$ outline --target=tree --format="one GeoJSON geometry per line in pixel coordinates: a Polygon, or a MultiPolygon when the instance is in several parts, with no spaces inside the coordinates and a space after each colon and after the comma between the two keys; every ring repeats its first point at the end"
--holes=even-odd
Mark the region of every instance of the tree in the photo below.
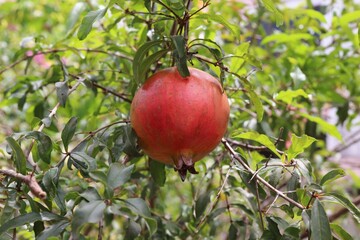
{"type": "Polygon", "coordinates": [[[314,6],[310,0],[296,8],[290,8],[270,0],[255,1],[247,4],[240,1],[155,0],[133,1],[117,0],[96,2],[88,1],[74,3],[70,1],[53,2],[38,1],[1,2],[1,88],[1,149],[1,202],[0,239],[168,239],[297,239],[309,237],[313,239],[356,239],[360,217],[358,193],[360,178],[350,170],[343,169],[331,160],[338,151],[358,142],[358,136],[350,140],[344,139],[336,127],[342,125],[351,130],[360,111],[359,30],[360,9],[351,1],[346,1],[336,14],[331,15],[334,4],[314,6]],[[230,99],[231,113],[227,134],[213,152],[195,166],[199,174],[190,176],[183,183],[173,168],[150,159],[139,150],[135,133],[131,128],[129,116],[130,104],[137,88],[156,71],[174,65],[185,75],[189,65],[204,70],[218,78],[230,99]],[[327,148],[327,135],[344,141],[334,151],[327,148]],[[328,109],[335,109],[338,121],[331,125],[323,116],[328,109]],[[344,221],[355,222],[353,230],[344,221]]]}

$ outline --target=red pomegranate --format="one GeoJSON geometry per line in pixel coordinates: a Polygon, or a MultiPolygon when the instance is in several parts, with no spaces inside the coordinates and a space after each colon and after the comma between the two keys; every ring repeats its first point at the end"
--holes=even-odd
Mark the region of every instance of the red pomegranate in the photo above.
{"type": "Polygon", "coordinates": [[[175,67],[171,67],[160,71],[151,76],[145,83],[136,93],[131,106],[131,124],[138,137],[138,143],[147,155],[156,160],[168,164],[174,164],[184,181],[187,172],[197,173],[194,168],[194,163],[204,157],[216,147],[225,133],[227,126],[230,111],[227,97],[222,88],[219,81],[206,72],[193,68],[189,68],[190,76],[183,78],[175,67]]]}

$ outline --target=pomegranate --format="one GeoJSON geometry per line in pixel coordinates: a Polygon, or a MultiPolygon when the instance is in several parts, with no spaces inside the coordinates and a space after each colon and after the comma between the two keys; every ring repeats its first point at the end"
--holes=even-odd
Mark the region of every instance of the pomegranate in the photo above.
{"type": "Polygon", "coordinates": [[[183,180],[185,179],[187,171],[191,173],[197,173],[194,167],[194,163],[200,160],[215,148],[221,140],[225,133],[228,121],[230,108],[227,97],[220,84],[219,81],[206,72],[193,68],[189,68],[190,76],[183,78],[175,67],[171,67],[160,71],[151,76],[145,83],[136,93],[132,102],[131,109],[131,124],[138,137],[138,143],[145,153],[155,160],[168,164],[173,164],[183,180]]]}

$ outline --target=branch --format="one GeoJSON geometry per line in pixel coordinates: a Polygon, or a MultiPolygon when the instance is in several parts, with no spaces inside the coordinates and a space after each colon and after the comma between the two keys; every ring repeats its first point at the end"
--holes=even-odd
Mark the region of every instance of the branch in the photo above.
{"type": "Polygon", "coordinates": [[[38,197],[41,199],[45,199],[47,196],[46,191],[45,193],[37,182],[33,174],[27,175],[23,175],[12,170],[10,170],[0,169],[0,174],[15,178],[21,181],[27,185],[32,193],[37,197],[38,197]]]}
{"type": "Polygon", "coordinates": [[[227,140],[223,138],[222,140],[221,140],[226,149],[227,149],[232,157],[239,163],[250,173],[255,176],[255,178],[272,191],[274,192],[282,198],[292,204],[298,208],[302,210],[307,209],[304,206],[285,195],[285,194],[274,187],[264,179],[255,173],[255,171],[250,168],[245,162],[235,151],[231,146],[227,140]]]}
{"type": "MultiPolygon", "coordinates": [[[[43,54],[49,54],[61,52],[72,51],[74,50],[74,48],[70,49],[50,49],[36,52],[31,55],[27,56],[25,56],[22,58],[16,61],[11,64],[0,70],[0,74],[1,74],[10,69],[11,69],[22,62],[32,58],[35,56],[43,54]]],[[[104,50],[98,49],[77,49],[75,48],[75,50],[80,51],[92,52],[96,53],[100,53],[114,56],[123,58],[128,60],[130,61],[134,60],[132,58],[123,54],[117,53],[108,52],[104,50]]]]}

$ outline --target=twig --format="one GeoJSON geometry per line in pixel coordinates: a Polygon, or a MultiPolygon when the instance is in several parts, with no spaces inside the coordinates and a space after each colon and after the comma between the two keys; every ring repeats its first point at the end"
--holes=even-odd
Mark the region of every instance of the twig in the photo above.
{"type": "Polygon", "coordinates": [[[232,169],[232,165],[231,164],[227,172],[224,180],[221,187],[220,188],[215,198],[212,202],[211,206],[203,217],[197,225],[197,229],[199,229],[202,224],[203,224],[215,206],[217,202],[220,197],[221,193],[222,193],[228,178],[232,169]]]}
{"type": "Polygon", "coordinates": [[[10,170],[0,169],[0,174],[15,178],[23,182],[28,186],[30,190],[35,196],[40,198],[41,199],[45,199],[47,195],[46,192],[45,193],[37,182],[33,174],[27,175],[23,175],[14,171],[15,170],[10,170]]]}
{"type": "Polygon", "coordinates": [[[35,56],[43,54],[49,54],[61,52],[71,51],[75,49],[77,51],[84,51],[89,52],[100,53],[114,56],[123,58],[128,60],[130,61],[134,60],[132,58],[123,54],[118,53],[108,52],[104,50],[98,49],[78,49],[74,48],[72,49],[51,49],[40,51],[36,51],[38,52],[31,54],[33,55],[26,56],[16,61],[11,64],[0,70],[0,74],[1,74],[10,69],[11,69],[22,62],[32,58],[35,56]]]}
{"type": "MultiPolygon", "coordinates": [[[[279,195],[280,197],[297,207],[302,210],[307,209],[304,206],[285,195],[285,194],[274,187],[269,183],[258,175],[256,175],[255,178],[272,191],[279,195]]],[[[248,171],[250,174],[254,175],[255,173],[255,171],[250,168],[245,162],[235,151],[231,146],[227,140],[223,138],[222,141],[222,142],[225,147],[229,152],[234,159],[244,167],[244,169],[248,171]]]]}

